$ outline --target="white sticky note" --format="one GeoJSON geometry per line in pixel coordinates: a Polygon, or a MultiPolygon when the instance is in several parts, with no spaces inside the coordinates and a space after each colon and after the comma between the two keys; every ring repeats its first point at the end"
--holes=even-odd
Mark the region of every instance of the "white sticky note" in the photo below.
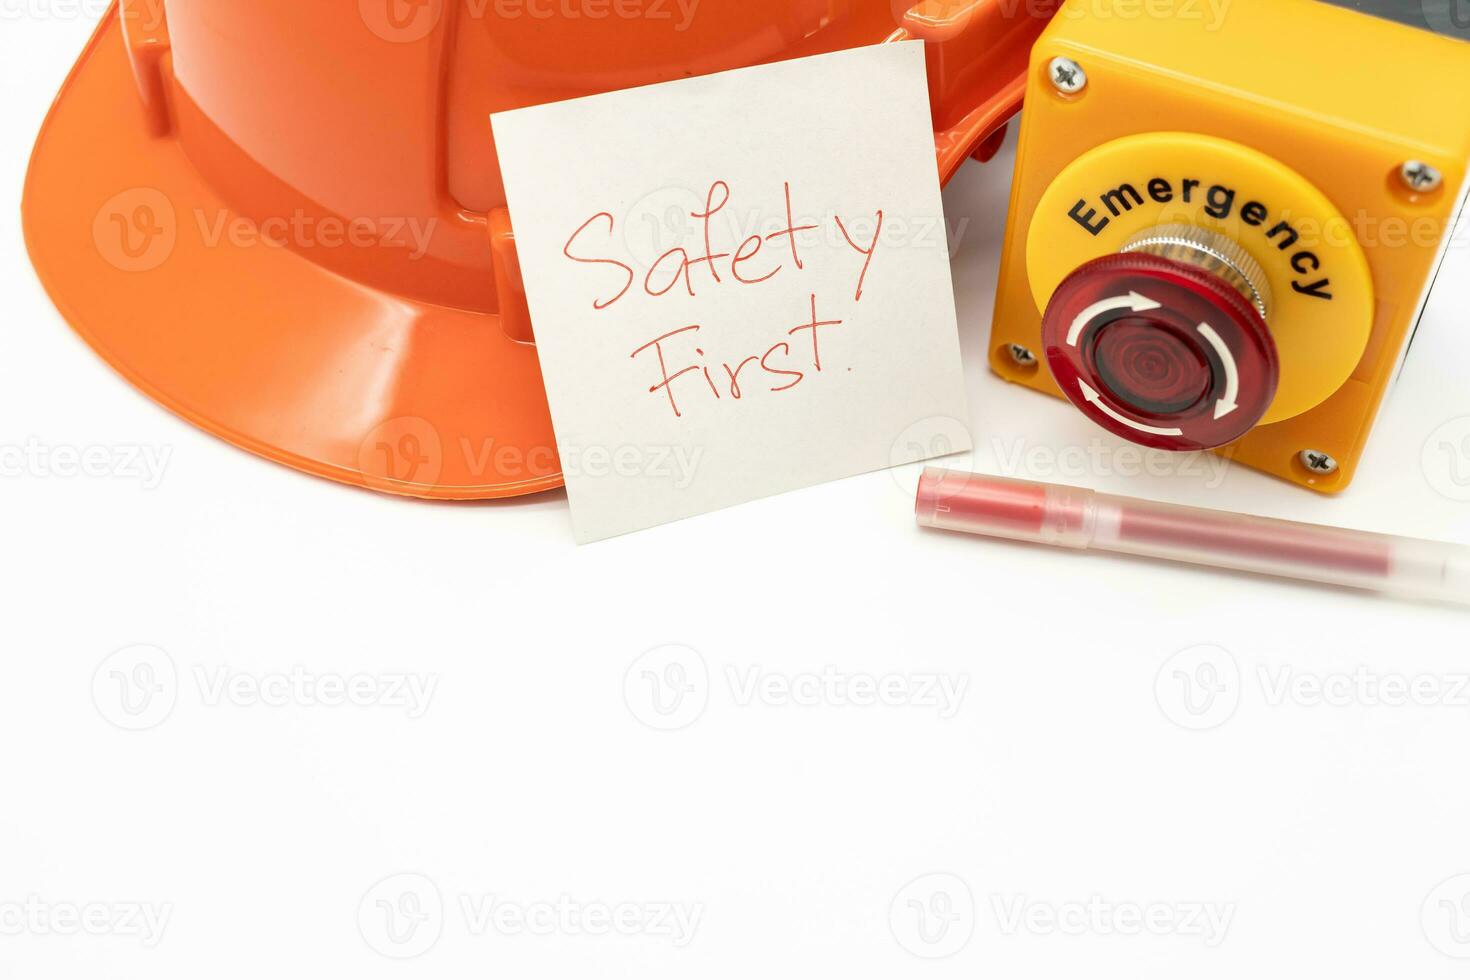
{"type": "Polygon", "coordinates": [[[591,541],[825,481],[969,448],[959,345],[921,42],[904,42],[839,52],[495,114],[492,122],[577,539],[591,541]]]}

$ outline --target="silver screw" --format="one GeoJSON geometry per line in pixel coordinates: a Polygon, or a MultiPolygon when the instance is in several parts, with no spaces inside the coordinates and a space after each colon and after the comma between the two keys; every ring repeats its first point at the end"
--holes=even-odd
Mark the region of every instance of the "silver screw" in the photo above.
{"type": "Polygon", "coordinates": [[[1059,56],[1052,59],[1049,68],[1049,77],[1054,87],[1063,94],[1073,95],[1082,91],[1088,83],[1087,74],[1079,64],[1069,58],[1059,56]]]}
{"type": "Polygon", "coordinates": [[[1012,343],[1008,347],[1010,355],[1017,364],[1023,366],[1029,366],[1037,363],[1036,357],[1031,350],[1021,345],[1012,343]]]}
{"type": "Polygon", "coordinates": [[[1412,191],[1425,193],[1434,191],[1442,185],[1443,175],[1438,169],[1422,161],[1410,160],[1401,165],[1399,172],[1402,182],[1412,191]]]}
{"type": "Polygon", "coordinates": [[[1326,475],[1333,473],[1338,469],[1339,465],[1335,458],[1328,454],[1316,450],[1309,449],[1299,452],[1299,458],[1302,464],[1310,471],[1317,474],[1326,475]]]}

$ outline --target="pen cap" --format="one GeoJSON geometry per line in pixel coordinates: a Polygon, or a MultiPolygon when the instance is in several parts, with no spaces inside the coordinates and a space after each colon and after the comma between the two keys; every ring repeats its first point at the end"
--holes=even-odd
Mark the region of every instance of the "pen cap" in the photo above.
{"type": "Polygon", "coordinates": [[[916,500],[916,519],[923,526],[1079,549],[1088,547],[1095,533],[1094,491],[929,467],[920,476],[916,500]]]}

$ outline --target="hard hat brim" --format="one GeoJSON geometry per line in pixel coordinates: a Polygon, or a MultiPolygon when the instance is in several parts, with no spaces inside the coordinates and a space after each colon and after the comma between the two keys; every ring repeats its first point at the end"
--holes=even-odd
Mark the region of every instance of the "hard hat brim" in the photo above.
{"type": "Polygon", "coordinates": [[[201,178],[175,139],[148,135],[114,6],[103,20],[54,103],[36,144],[25,185],[21,214],[29,254],[43,284],[65,319],[120,374],[148,396],[190,422],[244,449],[314,475],[377,490],[441,500],[511,497],[563,485],[535,347],[507,338],[496,315],[443,307],[376,290],[332,272],[292,248],[214,234],[233,212],[201,178]]]}

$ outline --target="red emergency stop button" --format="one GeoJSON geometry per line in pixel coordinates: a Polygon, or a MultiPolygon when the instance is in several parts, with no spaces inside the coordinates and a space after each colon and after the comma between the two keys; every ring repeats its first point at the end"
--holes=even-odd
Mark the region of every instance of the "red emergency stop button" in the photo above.
{"type": "Polygon", "coordinates": [[[1151,447],[1178,451],[1217,448],[1233,441],[1255,426],[1275,396],[1279,373],[1276,348],[1263,316],[1239,289],[1224,279],[1188,263],[1142,252],[1108,255],[1077,268],[1055,291],[1043,318],[1043,341],[1050,370],[1068,399],[1095,422],[1126,439],[1151,447]]]}

